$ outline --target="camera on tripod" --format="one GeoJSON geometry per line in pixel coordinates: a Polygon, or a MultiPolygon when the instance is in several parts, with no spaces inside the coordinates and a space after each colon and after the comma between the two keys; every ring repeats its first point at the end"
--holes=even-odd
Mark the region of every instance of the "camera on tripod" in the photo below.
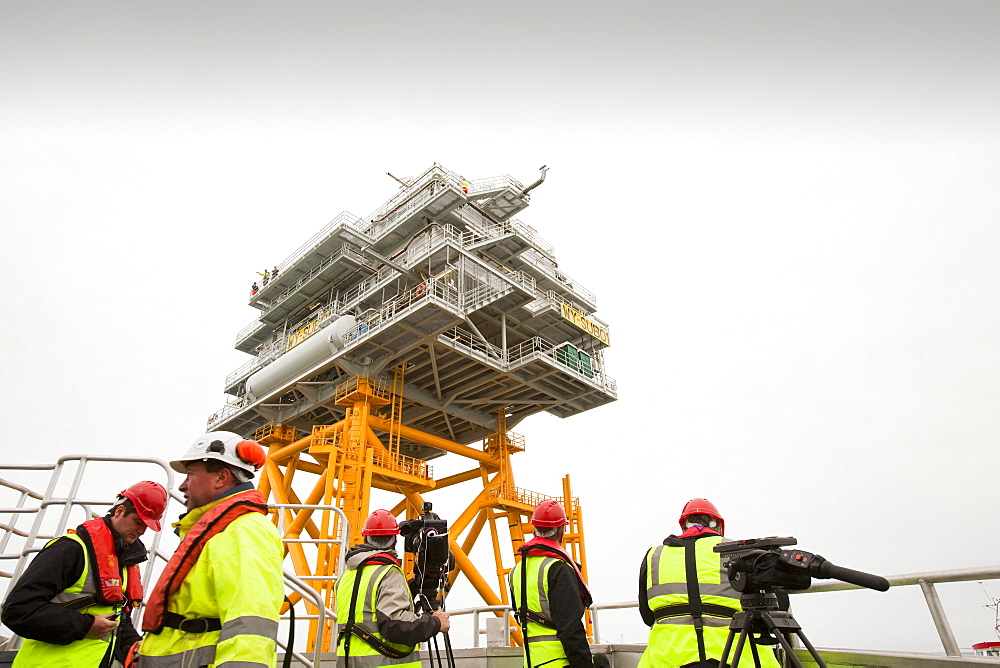
{"type": "Polygon", "coordinates": [[[442,592],[447,590],[447,575],[452,557],[449,549],[448,522],[432,511],[431,502],[423,502],[420,517],[399,523],[400,534],[404,537],[404,551],[414,555],[414,567],[410,587],[415,598],[420,594],[429,602],[432,609],[437,609],[440,605],[442,592]]]}
{"type": "Polygon", "coordinates": [[[800,590],[809,588],[812,577],[837,579],[856,585],[881,591],[889,590],[889,581],[879,576],[837,566],[818,555],[801,550],[783,549],[798,542],[792,537],[769,537],[763,538],[727,541],[714,546],[714,551],[720,553],[731,587],[741,594],[740,603],[742,610],[734,615],[719,665],[738,665],[744,645],[749,637],[755,665],[761,666],[757,645],[780,645],[788,664],[796,668],[801,668],[802,663],[794,653],[788,637],[795,633],[805,645],[813,660],[822,668],[826,665],[802,631],[801,627],[788,610],[778,610],[777,589],[800,590]],[[736,644],[732,662],[727,662],[735,639],[736,644]]]}
{"type": "Polygon", "coordinates": [[[801,590],[809,588],[812,577],[837,579],[856,585],[881,591],[889,590],[889,583],[882,577],[837,566],[818,555],[798,549],[781,549],[798,543],[794,537],[769,537],[721,542],[713,550],[730,559],[723,561],[731,585],[737,592],[760,592],[771,593],[780,588],[791,590],[801,590]]]}

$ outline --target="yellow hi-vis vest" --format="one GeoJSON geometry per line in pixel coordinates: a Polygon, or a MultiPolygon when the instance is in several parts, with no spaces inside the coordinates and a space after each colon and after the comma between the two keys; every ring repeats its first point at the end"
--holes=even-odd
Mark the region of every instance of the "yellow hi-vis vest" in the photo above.
{"type": "MultiPolygon", "coordinates": [[[[514,611],[519,612],[521,608],[522,592],[522,569],[527,569],[526,598],[529,617],[527,621],[525,642],[528,646],[523,664],[528,668],[543,666],[547,668],[557,668],[569,665],[565,651],[557,636],[555,626],[540,621],[537,615],[546,620],[553,620],[548,598],[548,572],[553,565],[562,560],[555,557],[539,556],[528,556],[517,563],[509,574],[509,582],[513,598],[514,611]],[[530,653],[531,666],[528,666],[528,653],[530,653]]],[[[522,629],[526,620],[521,620],[522,629]]]]}
{"type": "MultiPolygon", "coordinates": [[[[139,651],[138,668],[175,668],[179,666],[264,667],[276,665],[276,646],[280,609],[284,599],[284,586],[282,574],[283,547],[275,526],[262,513],[248,512],[232,520],[224,530],[208,539],[202,551],[175,594],[170,596],[166,610],[190,619],[220,619],[221,629],[189,633],[167,626],[159,633],[145,633],[139,651]]],[[[217,500],[189,512],[173,525],[183,538],[202,516],[222,500],[217,500]]]]}
{"type": "MultiPolygon", "coordinates": [[[[690,614],[684,546],[657,545],[648,551],[646,557],[646,600],[657,619],[650,631],[648,645],[638,664],[640,668],[661,668],[700,662],[697,637],[693,618],[690,614]]],[[[720,659],[727,639],[732,615],[741,610],[739,593],[732,589],[721,566],[721,556],[712,549],[724,539],[720,536],[711,535],[694,541],[699,594],[702,602],[703,637],[706,659],[720,659]]],[[[768,646],[757,646],[762,666],[777,668],[778,664],[768,646]]],[[[752,650],[746,645],[740,659],[740,665],[754,666],[752,650]]],[[[731,662],[735,647],[735,639],[727,661],[731,662]]]]}
{"type": "MultiPolygon", "coordinates": [[[[347,570],[335,585],[337,620],[352,619],[357,626],[391,648],[406,655],[400,658],[385,656],[358,636],[345,633],[339,638],[337,648],[337,668],[345,666],[345,654],[350,668],[369,668],[387,666],[410,668],[419,668],[421,664],[417,650],[419,646],[409,646],[391,642],[380,634],[376,617],[376,608],[379,584],[391,569],[396,569],[402,576],[402,569],[394,564],[379,563],[360,566],[356,569],[347,570]],[[356,583],[358,588],[357,600],[352,615],[351,602],[356,583]],[[350,638],[349,648],[345,645],[350,638]]],[[[344,622],[338,624],[338,632],[344,628],[344,622]]],[[[409,608],[413,612],[412,600],[409,608]]]]}
{"type": "MultiPolygon", "coordinates": [[[[115,651],[110,646],[118,637],[114,632],[109,639],[91,638],[84,638],[65,645],[57,645],[25,638],[14,660],[11,668],[32,668],[41,666],[56,668],[98,668],[103,657],[110,651],[115,651]]],[[[84,568],[76,582],[54,598],[53,602],[63,604],[90,596],[97,592],[94,578],[90,576],[93,567],[89,551],[77,533],[70,533],[62,538],[72,539],[80,545],[85,557],[84,568]]],[[[81,614],[101,615],[115,612],[115,607],[102,604],[96,604],[78,609],[81,614]]],[[[122,589],[127,586],[127,569],[122,567],[122,589]]]]}

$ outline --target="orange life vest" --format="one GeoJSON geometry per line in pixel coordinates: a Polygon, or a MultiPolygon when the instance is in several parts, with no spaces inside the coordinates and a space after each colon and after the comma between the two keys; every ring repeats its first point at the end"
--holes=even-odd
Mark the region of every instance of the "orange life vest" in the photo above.
{"type": "Polygon", "coordinates": [[[262,496],[255,490],[247,490],[224,499],[205,513],[188,531],[161,574],[147,602],[142,622],[143,632],[160,633],[164,627],[163,620],[169,597],[177,592],[187,575],[198,559],[205,545],[212,537],[225,530],[230,523],[240,516],[252,512],[267,513],[267,507],[262,496]]]}
{"type": "Polygon", "coordinates": [[[127,599],[135,606],[143,599],[143,592],[138,564],[127,566],[127,584],[123,592],[122,581],[122,574],[114,544],[114,536],[103,518],[96,518],[79,525],[75,531],[83,541],[89,553],[91,563],[95,569],[94,577],[97,585],[94,597],[98,603],[108,605],[121,605],[127,599]]]}

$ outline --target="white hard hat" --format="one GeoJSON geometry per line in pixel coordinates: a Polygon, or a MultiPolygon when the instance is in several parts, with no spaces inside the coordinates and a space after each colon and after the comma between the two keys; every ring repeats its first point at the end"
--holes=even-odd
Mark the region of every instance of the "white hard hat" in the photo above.
{"type": "Polygon", "coordinates": [[[180,460],[170,461],[171,468],[180,473],[186,473],[185,464],[194,461],[217,460],[246,472],[251,479],[255,471],[260,469],[268,457],[262,446],[255,441],[227,431],[217,431],[205,434],[197,438],[180,460]]]}

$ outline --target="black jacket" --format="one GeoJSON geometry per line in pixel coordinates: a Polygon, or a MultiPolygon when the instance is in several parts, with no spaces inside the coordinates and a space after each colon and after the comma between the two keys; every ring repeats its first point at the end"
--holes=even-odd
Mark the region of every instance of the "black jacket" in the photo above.
{"type": "MultiPolygon", "coordinates": [[[[65,645],[84,638],[93,624],[94,616],[69,609],[51,601],[54,597],[68,588],[78,580],[85,566],[85,555],[78,542],[68,538],[61,538],[54,541],[37,554],[9,592],[0,612],[0,617],[6,626],[22,637],[57,645],[65,645]]],[[[114,537],[117,556],[122,567],[143,562],[147,558],[145,546],[138,540],[130,545],[125,544],[111,526],[108,518],[104,518],[114,537]]],[[[141,637],[134,628],[130,615],[122,614],[117,631],[118,636],[116,658],[123,660],[129,647],[141,637]]]]}
{"type": "MultiPolygon", "coordinates": [[[[564,561],[558,560],[549,568],[547,576],[549,608],[556,628],[556,635],[563,647],[570,668],[592,667],[594,664],[583,620],[583,616],[586,609],[582,597],[581,583],[572,567],[564,561]]],[[[510,586],[521,586],[512,582],[510,586]]],[[[511,601],[515,600],[512,590],[511,601]]]]}
{"type": "Polygon", "coordinates": [[[550,567],[547,575],[549,604],[556,627],[556,634],[562,645],[571,668],[594,666],[585,627],[582,621],[585,609],[581,595],[580,581],[572,567],[564,562],[557,562],[550,567]]]}

